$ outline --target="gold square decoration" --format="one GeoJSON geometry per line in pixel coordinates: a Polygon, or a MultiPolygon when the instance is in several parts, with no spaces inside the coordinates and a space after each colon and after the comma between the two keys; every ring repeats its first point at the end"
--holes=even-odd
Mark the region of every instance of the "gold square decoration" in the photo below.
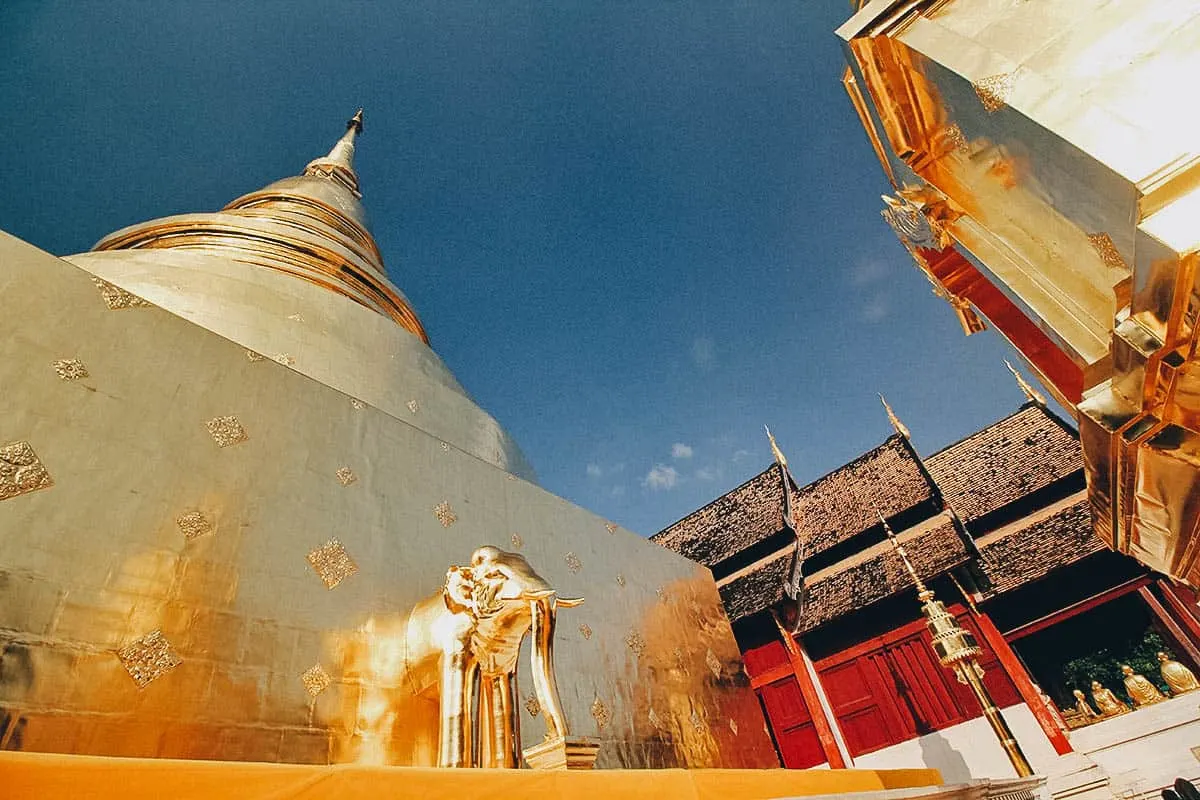
{"type": "Polygon", "coordinates": [[[531,693],[526,699],[524,704],[525,708],[531,717],[535,717],[539,716],[541,709],[540,703],[536,695],[531,693]]]}
{"type": "Polygon", "coordinates": [[[443,527],[448,528],[456,522],[457,517],[450,504],[446,501],[442,501],[434,507],[433,512],[435,516],[443,527]]]}
{"type": "Polygon", "coordinates": [[[311,697],[316,697],[332,684],[332,679],[319,663],[306,670],[301,676],[301,680],[306,691],[311,697]]]}
{"type": "Polygon", "coordinates": [[[523,539],[518,533],[513,533],[510,538],[511,543],[512,547],[516,550],[521,550],[524,544],[523,539]]]}
{"type": "Polygon", "coordinates": [[[642,636],[636,631],[631,630],[625,638],[626,645],[636,656],[640,656],[644,654],[646,648],[646,644],[642,636]]]}
{"type": "Polygon", "coordinates": [[[356,475],[348,466],[343,466],[336,471],[335,475],[342,486],[348,486],[358,480],[356,475]]]}
{"type": "Polygon", "coordinates": [[[581,623],[579,626],[579,630],[584,639],[589,640],[593,636],[593,632],[590,626],[585,623],[581,623]]]}
{"type": "Polygon", "coordinates": [[[357,565],[349,555],[342,544],[338,539],[334,538],[308,553],[307,560],[315,571],[325,584],[328,589],[332,590],[344,580],[359,571],[357,565]]]}
{"type": "Polygon", "coordinates": [[[105,281],[97,277],[93,277],[92,280],[99,290],[103,300],[110,310],[115,310],[136,307],[147,307],[153,305],[145,300],[119,287],[105,281]]]}
{"type": "Polygon", "coordinates": [[[246,441],[248,436],[244,428],[236,416],[228,415],[214,418],[205,423],[210,434],[219,447],[226,447],[246,441]]]}
{"type": "Polygon", "coordinates": [[[52,366],[60,378],[65,381],[71,381],[89,377],[89,373],[84,364],[79,359],[60,359],[52,362],[52,366]]]}
{"type": "Polygon", "coordinates": [[[156,679],[180,664],[181,660],[173,651],[170,643],[159,629],[154,631],[130,643],[118,651],[118,657],[139,688],[143,688],[156,679]]]}
{"type": "Polygon", "coordinates": [[[582,569],[582,562],[576,554],[572,552],[568,552],[564,557],[564,560],[570,572],[577,573],[582,569]]]}
{"type": "Polygon", "coordinates": [[[711,648],[706,651],[705,662],[709,669],[713,674],[715,678],[720,679],[722,674],[722,663],[711,648]]]}
{"type": "Polygon", "coordinates": [[[190,540],[207,534],[212,532],[213,528],[211,523],[205,515],[199,511],[191,511],[179,517],[176,521],[178,526],[186,539],[190,540]]]}
{"type": "Polygon", "coordinates": [[[983,78],[972,85],[980,101],[988,113],[993,113],[1005,107],[1014,82],[1014,74],[1010,72],[996,74],[983,78]]]}
{"type": "Polygon", "coordinates": [[[603,730],[609,723],[611,719],[611,715],[608,709],[601,699],[596,698],[591,706],[590,711],[600,730],[603,730]]]}
{"type": "Polygon", "coordinates": [[[52,486],[53,480],[29,443],[25,441],[16,441],[0,446],[0,501],[52,486]]]}

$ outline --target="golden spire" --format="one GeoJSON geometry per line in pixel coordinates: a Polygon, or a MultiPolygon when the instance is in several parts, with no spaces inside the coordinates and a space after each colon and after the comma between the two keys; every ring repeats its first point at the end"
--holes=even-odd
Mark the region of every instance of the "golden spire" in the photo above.
{"type": "Polygon", "coordinates": [[[764,428],[768,437],[773,454],[775,459],[778,464],[786,469],[788,465],[786,458],[780,449],[773,435],[768,427],[764,425],[764,428]]]}
{"type": "Polygon", "coordinates": [[[907,428],[900,420],[882,394],[878,395],[885,409],[891,424],[895,431],[907,439],[911,438],[910,432],[907,428]]]}
{"type": "Polygon", "coordinates": [[[889,525],[877,506],[873,506],[893,548],[901,560],[905,568],[918,590],[918,596],[922,603],[934,598],[934,593],[928,589],[919,576],[909,558],[905,548],[889,525]]]}
{"type": "Polygon", "coordinates": [[[1028,400],[1042,406],[1046,406],[1046,401],[1044,397],[1032,387],[1007,359],[1003,362],[1017,381],[1018,385],[1028,400]]]}
{"type": "Polygon", "coordinates": [[[308,164],[305,170],[304,175],[318,175],[337,180],[360,197],[359,184],[353,165],[356,137],[363,131],[363,109],[359,108],[352,118],[346,122],[346,131],[326,156],[316,159],[308,164]]]}

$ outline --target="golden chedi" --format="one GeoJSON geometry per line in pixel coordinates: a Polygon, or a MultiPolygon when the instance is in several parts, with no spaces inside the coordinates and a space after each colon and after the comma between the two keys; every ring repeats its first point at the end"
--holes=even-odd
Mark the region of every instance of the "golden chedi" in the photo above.
{"type": "Polygon", "coordinates": [[[103,238],[91,252],[60,258],[0,232],[0,622],[0,740],[7,749],[61,753],[303,763],[458,764],[574,766],[621,767],[773,767],[779,764],[752,688],[706,668],[706,652],[736,664],[739,652],[709,571],[543,490],[513,439],[468,394],[430,346],[422,321],[388,274],[366,220],[353,159],[363,120],[359,114],[330,152],[291,177],[240,197],[218,212],[183,214],[133,225],[103,238]],[[676,692],[701,711],[712,748],[693,749],[649,728],[636,711],[647,700],[663,708],[676,692]],[[692,631],[681,657],[687,675],[667,684],[648,665],[674,647],[651,630],[692,631]],[[580,596],[588,603],[558,615],[580,596]],[[626,643],[638,631],[639,652],[626,643]]]}
{"type": "Polygon", "coordinates": [[[1192,671],[1179,662],[1172,659],[1164,652],[1157,652],[1157,659],[1160,664],[1160,674],[1169,687],[1172,697],[1200,689],[1200,685],[1192,671]]]}
{"type": "Polygon", "coordinates": [[[1110,716],[1130,711],[1129,706],[1112,692],[1097,681],[1091,681],[1092,700],[1103,716],[1110,716]]]}
{"type": "Polygon", "coordinates": [[[1150,681],[1142,675],[1135,673],[1130,665],[1122,665],[1121,670],[1124,677],[1124,683],[1127,693],[1136,707],[1148,705],[1162,701],[1166,699],[1159,689],[1150,681]]]}

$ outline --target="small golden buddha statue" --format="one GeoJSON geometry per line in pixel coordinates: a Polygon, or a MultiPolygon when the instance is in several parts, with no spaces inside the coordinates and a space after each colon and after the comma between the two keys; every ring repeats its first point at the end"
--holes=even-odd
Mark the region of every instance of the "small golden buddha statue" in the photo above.
{"type": "Polygon", "coordinates": [[[1089,721],[1098,718],[1102,715],[1097,712],[1087,703],[1085,695],[1082,690],[1076,689],[1072,691],[1076,699],[1075,709],[1082,718],[1083,721],[1089,721]]]}
{"type": "Polygon", "coordinates": [[[1199,689],[1200,685],[1192,671],[1178,661],[1173,660],[1164,652],[1157,652],[1157,658],[1160,663],[1160,672],[1163,679],[1168,685],[1172,696],[1176,696],[1199,689]]]}
{"type": "Polygon", "coordinates": [[[1121,669],[1124,676],[1124,685],[1135,706],[1139,707],[1163,701],[1165,697],[1155,685],[1142,675],[1135,673],[1129,665],[1122,665],[1121,669]]]}
{"type": "Polygon", "coordinates": [[[1117,698],[1115,694],[1097,681],[1091,681],[1092,699],[1102,716],[1110,716],[1129,712],[1130,708],[1125,702],[1117,698]]]}

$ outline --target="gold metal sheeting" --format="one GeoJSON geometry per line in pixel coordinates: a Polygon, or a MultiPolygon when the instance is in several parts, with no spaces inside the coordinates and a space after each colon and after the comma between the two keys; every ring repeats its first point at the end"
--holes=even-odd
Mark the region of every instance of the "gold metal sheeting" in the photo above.
{"type": "Polygon", "coordinates": [[[420,411],[420,405],[416,399],[410,399],[407,404],[407,406],[411,413],[416,414],[420,411]]]}
{"type": "Polygon", "coordinates": [[[348,486],[357,481],[357,477],[353,470],[346,466],[343,466],[337,470],[335,474],[337,479],[342,486],[348,486]]]}
{"type": "Polygon", "coordinates": [[[190,511],[177,518],[176,523],[185,538],[189,540],[211,533],[213,529],[211,521],[200,511],[190,511]]]}
{"type": "Polygon", "coordinates": [[[576,554],[572,552],[568,552],[564,557],[564,560],[570,572],[574,574],[579,573],[582,568],[582,562],[576,554]]]}
{"type": "Polygon", "coordinates": [[[315,698],[323,692],[332,684],[333,680],[319,663],[306,670],[301,676],[301,681],[305,690],[311,697],[315,698]]]}
{"type": "Polygon", "coordinates": [[[143,299],[131,293],[101,279],[93,277],[92,280],[99,290],[104,302],[110,310],[114,310],[137,307],[147,307],[152,305],[143,299]]]}
{"type": "Polygon", "coordinates": [[[442,501],[435,506],[433,510],[434,515],[444,528],[448,528],[457,521],[457,516],[448,501],[442,501]]]}
{"type": "Polygon", "coordinates": [[[585,623],[581,623],[578,628],[579,631],[585,640],[590,640],[593,633],[592,629],[589,625],[585,623]]]}
{"type": "Polygon", "coordinates": [[[183,663],[173,650],[170,643],[160,630],[155,630],[119,649],[117,654],[122,664],[139,688],[143,688],[167,672],[183,663]]]}
{"type": "Polygon", "coordinates": [[[206,426],[211,436],[219,447],[226,447],[247,441],[248,435],[244,428],[236,416],[227,415],[216,417],[206,422],[206,426]]]}
{"type": "Polygon", "coordinates": [[[598,729],[603,730],[608,726],[611,721],[611,715],[609,710],[603,701],[597,697],[591,705],[591,714],[597,725],[598,729]]]}
{"type": "Polygon", "coordinates": [[[84,364],[79,359],[60,359],[54,361],[51,365],[59,377],[66,381],[76,380],[89,377],[89,373],[84,364]]]}
{"type": "Polygon", "coordinates": [[[49,473],[29,443],[25,441],[17,441],[0,446],[0,501],[41,489],[47,488],[53,485],[53,481],[49,473]]]}
{"type": "Polygon", "coordinates": [[[988,113],[993,113],[1005,107],[1014,83],[1014,75],[1010,73],[999,73],[983,78],[972,85],[980,101],[988,113]]]}
{"type": "Polygon", "coordinates": [[[517,533],[513,533],[510,537],[510,541],[512,546],[515,550],[519,550],[523,548],[524,542],[523,538],[517,533]]]}
{"type": "Polygon", "coordinates": [[[332,590],[344,580],[358,572],[358,567],[337,538],[333,538],[308,553],[307,560],[328,589],[332,590]]]}

